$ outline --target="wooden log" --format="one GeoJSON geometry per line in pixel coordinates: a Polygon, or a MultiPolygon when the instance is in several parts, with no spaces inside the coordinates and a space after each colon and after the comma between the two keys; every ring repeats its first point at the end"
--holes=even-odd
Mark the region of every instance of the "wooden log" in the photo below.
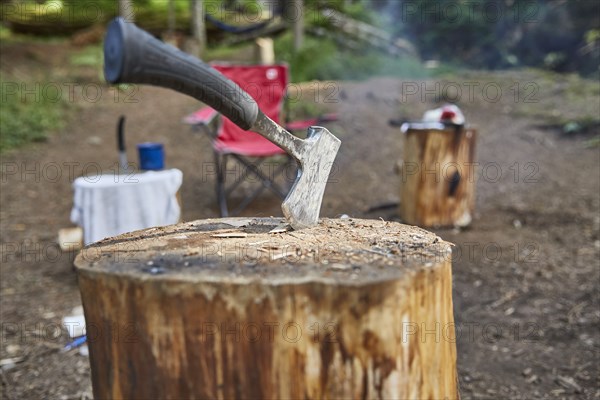
{"type": "Polygon", "coordinates": [[[274,43],[272,38],[261,38],[256,39],[254,43],[254,59],[257,64],[266,65],[273,65],[275,62],[274,43]]]}
{"type": "Polygon", "coordinates": [[[408,124],[403,128],[405,132],[404,155],[400,174],[402,179],[401,183],[399,212],[403,222],[424,227],[446,227],[453,226],[462,227],[470,224],[474,208],[475,192],[475,165],[476,129],[438,124],[408,124]]]}
{"type": "Polygon", "coordinates": [[[368,43],[372,46],[385,51],[389,54],[397,56],[405,54],[417,57],[417,52],[414,46],[409,42],[400,38],[395,38],[387,31],[361,21],[356,20],[334,9],[324,8],[320,13],[322,20],[328,22],[340,32],[342,33],[341,37],[347,42],[351,42],[351,38],[368,43]]]}
{"type": "Polygon", "coordinates": [[[268,233],[282,224],[281,218],[204,220],[140,231],[101,241],[82,250],[75,261],[87,324],[94,398],[148,398],[283,399],[360,398],[429,399],[457,398],[456,354],[452,307],[451,246],[423,229],[390,222],[352,219],[323,219],[317,227],[298,231],[268,233]]]}
{"type": "Polygon", "coordinates": [[[203,56],[206,48],[207,38],[203,0],[193,0],[190,4],[191,9],[192,21],[192,34],[194,38],[195,51],[194,55],[200,58],[203,56]]]}

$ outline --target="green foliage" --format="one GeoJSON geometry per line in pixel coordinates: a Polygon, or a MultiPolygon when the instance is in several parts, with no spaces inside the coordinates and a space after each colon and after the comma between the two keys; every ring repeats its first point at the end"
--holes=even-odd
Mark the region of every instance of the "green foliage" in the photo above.
{"type": "Polygon", "coordinates": [[[585,40],[587,44],[592,44],[598,41],[600,41],[600,29],[591,29],[585,33],[585,40]]]}
{"type": "Polygon", "coordinates": [[[8,39],[12,36],[11,33],[10,29],[1,24],[0,25],[0,40],[4,41],[8,39]]]}
{"type": "Polygon", "coordinates": [[[600,3],[596,1],[577,0],[559,1],[534,0],[528,1],[474,0],[467,1],[445,0],[413,0],[409,3],[392,0],[380,0],[378,4],[381,10],[385,9],[390,18],[390,26],[397,34],[408,38],[416,45],[424,59],[439,59],[449,62],[458,62],[471,68],[501,69],[517,66],[541,67],[561,72],[574,71],[590,74],[598,71],[600,52],[596,32],[600,23],[600,3]]]}
{"type": "MultiPolygon", "coordinates": [[[[169,1],[165,0],[147,0],[143,1],[135,1],[135,19],[137,24],[141,27],[145,29],[155,30],[160,28],[164,29],[168,27],[169,1]]],[[[190,4],[189,0],[183,1],[177,0],[174,2],[175,20],[175,29],[184,30],[189,30],[191,22],[190,4]]]]}
{"type": "Polygon", "coordinates": [[[0,75],[0,152],[32,142],[45,141],[48,134],[63,127],[65,106],[62,100],[54,101],[43,93],[44,84],[29,82],[21,82],[11,79],[6,79],[4,75],[0,75]],[[24,84],[28,92],[24,95],[24,91],[20,89],[24,84]]]}
{"type": "Polygon", "coordinates": [[[495,22],[506,22],[509,18],[496,17],[496,15],[507,15],[513,12],[512,8],[515,4],[511,5],[489,0],[475,0],[467,2],[450,2],[446,0],[433,2],[425,0],[416,0],[411,3],[411,7],[407,7],[396,11],[402,13],[402,17],[406,24],[396,24],[396,33],[410,38],[416,45],[424,59],[439,59],[451,62],[460,62],[465,63],[475,68],[486,67],[509,67],[508,52],[501,37],[498,37],[499,30],[495,22]],[[491,16],[487,11],[492,4],[497,8],[490,8],[498,13],[491,16]]]}
{"type": "Polygon", "coordinates": [[[76,67],[83,66],[88,66],[97,68],[101,68],[103,64],[103,48],[101,44],[86,46],[85,48],[77,53],[73,54],[70,58],[71,65],[76,67]]]}
{"type": "Polygon", "coordinates": [[[286,106],[287,119],[291,121],[307,119],[326,113],[327,111],[322,102],[318,102],[304,99],[300,99],[299,101],[287,101],[286,106]]]}
{"type": "Polygon", "coordinates": [[[371,5],[371,0],[355,0],[351,1],[345,0],[304,0],[304,6],[307,11],[308,9],[307,16],[320,10],[327,9],[332,9],[343,13],[357,20],[369,23],[373,22],[378,17],[371,5]]]}
{"type": "Polygon", "coordinates": [[[56,0],[41,1],[33,0],[21,0],[13,2],[14,7],[7,5],[2,16],[8,21],[24,26],[28,25],[32,27],[32,32],[39,33],[59,34],[91,25],[95,23],[101,23],[108,20],[118,13],[117,2],[113,0],[76,1],[72,0],[68,1],[56,0]],[[45,27],[50,30],[36,30],[35,27],[45,27]]]}
{"type": "Polygon", "coordinates": [[[584,143],[584,147],[589,148],[596,148],[600,147],[600,135],[598,135],[594,137],[585,141],[584,143]]]}
{"type": "Polygon", "coordinates": [[[90,45],[75,53],[70,56],[70,63],[73,68],[86,67],[96,69],[99,82],[100,81],[104,81],[104,75],[103,68],[104,62],[103,43],[90,45]]]}
{"type": "Polygon", "coordinates": [[[332,39],[322,38],[306,37],[303,48],[296,54],[292,51],[293,38],[289,32],[275,40],[275,53],[278,60],[290,64],[293,82],[298,82],[314,80],[356,80],[363,79],[376,75],[384,75],[416,78],[427,76],[420,63],[417,59],[410,57],[393,58],[378,51],[366,48],[355,50],[348,50],[338,45],[332,39]]]}

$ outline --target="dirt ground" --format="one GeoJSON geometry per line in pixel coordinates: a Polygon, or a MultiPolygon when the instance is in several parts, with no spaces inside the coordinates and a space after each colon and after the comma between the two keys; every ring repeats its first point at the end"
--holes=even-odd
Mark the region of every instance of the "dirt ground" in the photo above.
{"type": "MultiPolygon", "coordinates": [[[[323,202],[322,215],[399,220],[396,209],[379,206],[398,202],[401,179],[393,170],[402,153],[402,133],[387,120],[398,118],[418,119],[426,109],[439,105],[433,95],[463,90],[458,102],[469,122],[479,129],[476,210],[472,226],[463,230],[435,230],[443,239],[456,244],[453,262],[454,300],[461,395],[463,399],[600,398],[600,293],[600,148],[589,144],[590,134],[568,136],[544,127],[552,118],[570,119],[590,115],[597,117],[600,106],[598,83],[573,77],[543,74],[533,71],[497,73],[472,72],[437,81],[417,81],[375,77],[364,82],[310,83],[302,86],[302,101],[317,100],[316,109],[339,112],[340,120],[326,126],[343,141],[323,202]]],[[[37,46],[2,45],[2,67],[33,75],[48,67],[63,73],[64,82],[75,82],[67,127],[44,142],[3,154],[0,187],[1,294],[1,383],[3,399],[78,399],[91,397],[89,362],[76,350],[61,352],[69,337],[60,329],[61,319],[81,302],[72,265],[74,253],[59,253],[56,243],[58,229],[70,226],[73,179],[84,174],[114,173],[116,160],[115,127],[119,114],[127,115],[126,130],[129,160],[135,160],[134,143],[157,140],[165,144],[167,166],[182,169],[184,178],[181,194],[184,221],[217,216],[210,140],[181,123],[181,118],[199,107],[195,100],[165,89],[142,87],[118,94],[100,83],[99,70],[92,68],[69,70],[65,60],[78,49],[56,43],[37,46]],[[84,85],[91,82],[101,93],[94,103],[83,95],[84,85]]],[[[281,216],[278,199],[266,193],[243,216],[281,216]]]]}

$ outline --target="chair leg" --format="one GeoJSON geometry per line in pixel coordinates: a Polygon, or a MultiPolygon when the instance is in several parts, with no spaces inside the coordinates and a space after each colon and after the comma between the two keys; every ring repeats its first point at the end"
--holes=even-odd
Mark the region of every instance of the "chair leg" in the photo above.
{"type": "Polygon", "coordinates": [[[235,180],[227,186],[227,183],[225,186],[225,196],[228,196],[241,184],[252,174],[254,174],[254,171],[259,168],[260,164],[265,160],[260,158],[254,165],[242,157],[236,154],[230,154],[237,162],[244,167],[245,167],[243,171],[235,180]]]}
{"type": "Polygon", "coordinates": [[[221,217],[226,217],[230,214],[228,212],[227,201],[225,191],[225,182],[227,163],[227,155],[215,152],[215,161],[217,172],[216,188],[217,192],[217,198],[221,217]]]}
{"type": "Polygon", "coordinates": [[[242,201],[235,209],[232,213],[233,216],[236,216],[242,211],[253,201],[257,198],[259,194],[263,191],[265,187],[263,186],[259,186],[253,193],[246,197],[242,201]]]}
{"type": "MultiPolygon", "coordinates": [[[[246,167],[248,172],[246,176],[253,174],[261,180],[261,185],[258,187],[239,204],[233,212],[232,215],[237,215],[242,211],[262,193],[267,188],[283,199],[288,195],[283,189],[267,176],[259,169],[257,164],[252,163],[239,156],[234,154],[233,156],[246,167]]],[[[287,164],[283,164],[273,172],[273,178],[283,171],[283,170],[287,164]]]]}
{"type": "MultiPolygon", "coordinates": [[[[242,211],[267,188],[283,199],[286,197],[294,181],[289,182],[285,181],[282,187],[260,170],[259,166],[265,159],[261,159],[255,162],[251,162],[238,154],[223,154],[215,152],[215,160],[217,172],[217,197],[219,205],[221,217],[236,216],[242,211]],[[244,198],[233,210],[229,210],[227,202],[227,198],[249,175],[253,175],[260,179],[261,183],[255,190],[244,198]],[[245,167],[243,172],[234,182],[227,184],[227,156],[232,155],[235,160],[245,167]]],[[[285,162],[273,171],[273,178],[285,172],[291,165],[295,165],[295,161],[292,157],[288,155],[285,162]]]]}
{"type": "MultiPolygon", "coordinates": [[[[261,192],[264,188],[268,188],[276,194],[283,199],[287,196],[287,191],[279,186],[274,180],[272,180],[259,169],[258,164],[254,164],[250,162],[244,158],[236,154],[232,154],[236,160],[246,167],[246,172],[244,178],[251,174],[252,174],[261,180],[261,192]]],[[[277,169],[273,172],[273,178],[280,174],[284,170],[286,163],[277,169]]]]}

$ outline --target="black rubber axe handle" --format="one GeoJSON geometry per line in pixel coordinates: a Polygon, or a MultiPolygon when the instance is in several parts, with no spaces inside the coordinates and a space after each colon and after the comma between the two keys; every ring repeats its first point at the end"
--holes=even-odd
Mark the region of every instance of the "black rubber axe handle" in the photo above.
{"type": "Polygon", "coordinates": [[[108,27],[104,45],[104,72],[106,80],[111,83],[131,83],[148,84],[172,89],[191,96],[211,106],[244,130],[250,129],[258,117],[259,108],[255,100],[237,85],[213,68],[194,57],[158,40],[148,33],[121,18],[115,18],[108,27]]]}

